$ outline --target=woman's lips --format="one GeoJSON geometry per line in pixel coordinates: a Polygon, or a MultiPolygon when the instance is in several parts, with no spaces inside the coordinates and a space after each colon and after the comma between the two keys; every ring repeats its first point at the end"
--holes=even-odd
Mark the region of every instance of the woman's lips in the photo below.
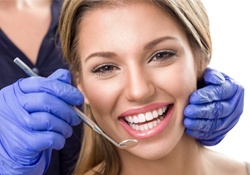
{"type": "Polygon", "coordinates": [[[141,138],[141,139],[145,138],[149,138],[154,136],[158,134],[167,127],[168,124],[172,115],[173,109],[173,105],[168,105],[149,112],[144,113],[137,115],[133,115],[121,118],[120,119],[121,124],[124,128],[132,137],[137,138],[141,138]]]}

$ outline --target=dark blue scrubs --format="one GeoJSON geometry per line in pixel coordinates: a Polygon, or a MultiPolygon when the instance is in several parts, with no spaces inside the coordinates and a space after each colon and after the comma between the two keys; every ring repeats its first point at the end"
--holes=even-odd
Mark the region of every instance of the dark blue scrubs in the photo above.
{"type": "MultiPolygon", "coordinates": [[[[52,19],[49,30],[46,35],[40,47],[39,54],[38,53],[37,63],[34,65],[30,62],[26,55],[13,44],[0,28],[0,89],[15,82],[20,78],[28,77],[24,71],[17,66],[13,61],[17,57],[18,57],[37,73],[41,76],[47,77],[52,73],[59,68],[63,68],[68,69],[68,67],[62,56],[59,43],[58,37],[56,37],[59,18],[61,7],[61,0],[54,0],[51,8],[52,14],[52,19]]],[[[52,155],[50,166],[45,175],[64,175],[68,174],[72,171],[75,164],[77,160],[81,145],[82,123],[72,129],[74,129],[73,135],[66,142],[65,146],[62,150],[58,151],[53,150],[52,155]]]]}

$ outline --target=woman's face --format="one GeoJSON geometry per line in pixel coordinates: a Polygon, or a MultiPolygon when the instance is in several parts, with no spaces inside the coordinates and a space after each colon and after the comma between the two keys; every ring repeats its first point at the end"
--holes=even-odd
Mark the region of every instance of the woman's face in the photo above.
{"type": "Polygon", "coordinates": [[[197,73],[196,65],[193,54],[185,34],[173,19],[157,7],[147,3],[142,2],[135,4],[125,5],[113,8],[102,8],[87,12],[82,21],[80,28],[79,52],[81,60],[82,72],[82,78],[78,86],[84,94],[86,103],[90,105],[94,116],[98,124],[104,132],[118,142],[131,138],[137,139],[139,143],[136,147],[127,150],[134,155],[148,159],[155,159],[163,156],[167,154],[174,148],[181,138],[184,132],[183,119],[183,112],[184,108],[187,104],[190,93],[196,89],[197,73]]]}

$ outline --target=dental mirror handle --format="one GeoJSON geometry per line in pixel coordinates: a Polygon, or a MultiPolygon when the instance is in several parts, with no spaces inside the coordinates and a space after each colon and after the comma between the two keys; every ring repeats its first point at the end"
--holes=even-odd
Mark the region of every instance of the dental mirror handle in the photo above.
{"type": "MultiPolygon", "coordinates": [[[[71,106],[71,107],[77,114],[87,125],[100,134],[103,133],[101,129],[91,120],[83,113],[76,107],[75,106],[71,106]]],[[[22,61],[18,58],[18,57],[14,59],[14,61],[21,69],[25,71],[26,74],[32,77],[32,76],[34,77],[38,77],[38,75],[22,61]]]]}
{"type": "MultiPolygon", "coordinates": [[[[82,120],[91,128],[96,132],[99,134],[100,134],[103,136],[116,146],[120,148],[131,148],[137,145],[138,143],[138,141],[134,139],[123,140],[122,142],[118,143],[116,142],[103,132],[93,121],[82,112],[76,107],[75,106],[71,106],[71,107],[82,120]]],[[[21,61],[18,57],[14,59],[14,63],[16,63],[21,69],[25,71],[27,75],[37,77],[39,76],[35,73],[34,73],[32,69],[30,68],[22,61],[21,61]]]]}
{"type": "Polygon", "coordinates": [[[93,121],[88,118],[90,117],[88,117],[77,108],[74,106],[72,106],[72,107],[80,118],[90,127],[95,131],[103,136],[115,145],[115,146],[120,147],[120,144],[119,144],[112,139],[103,132],[93,121]]]}

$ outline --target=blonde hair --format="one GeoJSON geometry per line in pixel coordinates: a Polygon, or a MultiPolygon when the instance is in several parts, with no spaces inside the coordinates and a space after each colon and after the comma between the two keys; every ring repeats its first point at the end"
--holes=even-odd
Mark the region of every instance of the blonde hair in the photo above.
{"type": "MultiPolygon", "coordinates": [[[[79,25],[86,12],[94,9],[112,5],[112,7],[131,3],[135,3],[139,1],[144,2],[149,2],[164,10],[166,13],[170,14],[183,29],[187,36],[190,45],[200,60],[200,67],[204,70],[205,66],[210,62],[212,50],[212,46],[210,34],[208,17],[205,9],[202,3],[198,0],[123,0],[65,0],[63,5],[62,12],[59,23],[59,31],[62,44],[63,53],[70,65],[70,68],[75,78],[80,78],[81,74],[81,68],[80,59],[78,53],[78,44],[79,38],[78,34],[80,29],[79,25]]],[[[75,174],[83,174],[97,166],[99,164],[101,164],[101,168],[95,174],[114,175],[119,174],[121,170],[121,164],[116,148],[108,141],[98,134],[97,134],[87,127],[85,127],[84,137],[80,156],[76,167],[75,174]]],[[[91,110],[90,108],[87,108],[86,114],[91,114],[91,110]]],[[[91,116],[94,121],[94,117],[91,115],[91,116]]]]}

